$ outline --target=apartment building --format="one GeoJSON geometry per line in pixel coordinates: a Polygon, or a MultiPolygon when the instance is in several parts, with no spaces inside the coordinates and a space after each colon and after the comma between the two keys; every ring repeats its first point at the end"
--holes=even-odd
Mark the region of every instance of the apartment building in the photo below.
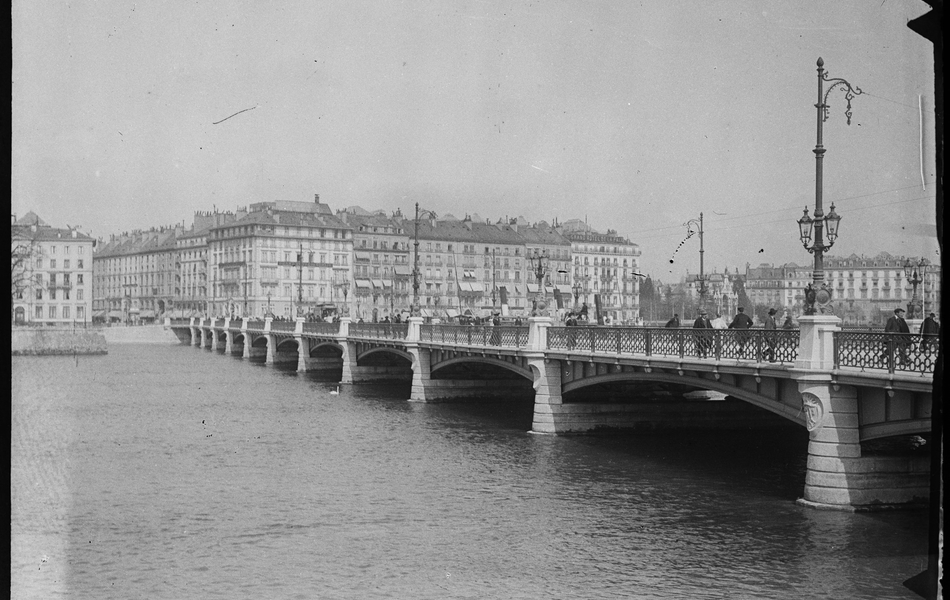
{"type": "Polygon", "coordinates": [[[65,325],[91,322],[93,309],[93,250],[96,240],[72,227],[60,228],[52,227],[33,212],[29,212],[18,220],[15,215],[11,215],[12,285],[12,316],[14,323],[26,324],[65,325]]]}

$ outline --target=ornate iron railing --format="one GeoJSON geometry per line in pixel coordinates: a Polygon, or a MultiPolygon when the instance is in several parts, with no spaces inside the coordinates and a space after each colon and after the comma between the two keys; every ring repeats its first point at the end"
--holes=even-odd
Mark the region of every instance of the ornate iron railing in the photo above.
{"type": "Polygon", "coordinates": [[[351,323],[348,330],[349,336],[354,337],[372,339],[406,339],[408,332],[408,323],[351,323]]]}
{"type": "Polygon", "coordinates": [[[322,334],[337,334],[339,331],[340,322],[304,322],[303,327],[303,333],[322,334]]]}
{"type": "Polygon", "coordinates": [[[190,318],[172,318],[169,323],[173,326],[190,325],[190,318]]]}
{"type": "Polygon", "coordinates": [[[213,324],[214,327],[219,327],[219,328],[224,326],[225,319],[223,318],[216,318],[218,319],[214,319],[213,324]]]}
{"type": "Polygon", "coordinates": [[[932,335],[842,331],[834,332],[834,368],[849,367],[856,367],[862,370],[885,370],[890,373],[899,372],[918,372],[922,374],[933,374],[939,348],[939,335],[932,335]]]}
{"type": "Polygon", "coordinates": [[[243,323],[243,319],[239,317],[240,318],[235,318],[230,320],[228,325],[228,329],[237,331],[241,330],[243,323]]]}
{"type": "Polygon", "coordinates": [[[296,322],[292,321],[271,321],[270,331],[290,332],[294,332],[296,328],[296,322]]]}
{"type": "Polygon", "coordinates": [[[550,327],[547,331],[548,349],[591,353],[636,354],[651,356],[687,357],[694,356],[701,358],[749,360],[789,363],[797,358],[800,333],[796,330],[725,330],[678,328],[604,327],[550,327]]]}
{"type": "Polygon", "coordinates": [[[528,327],[519,326],[452,325],[434,324],[421,325],[420,336],[422,341],[474,346],[523,347],[527,345],[528,333],[528,327]]]}
{"type": "Polygon", "coordinates": [[[264,321],[260,320],[248,320],[247,322],[246,329],[250,331],[263,331],[265,325],[264,321]]]}

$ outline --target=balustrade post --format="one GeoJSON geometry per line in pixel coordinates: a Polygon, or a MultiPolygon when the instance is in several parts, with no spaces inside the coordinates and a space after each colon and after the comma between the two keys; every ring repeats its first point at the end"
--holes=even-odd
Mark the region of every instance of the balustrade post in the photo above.
{"type": "Polygon", "coordinates": [[[542,352],[547,351],[547,328],[552,325],[552,319],[549,317],[529,317],[528,320],[529,329],[528,334],[528,340],[526,350],[542,352]]]}
{"type": "Polygon", "coordinates": [[[615,332],[616,336],[616,350],[617,354],[621,354],[622,352],[621,330],[616,328],[615,332]]]}
{"type": "Polygon", "coordinates": [[[713,330],[714,340],[714,356],[717,361],[721,360],[723,340],[722,341],[723,335],[722,330],[713,330]]]}
{"type": "Polygon", "coordinates": [[[798,369],[806,369],[827,371],[832,369],[835,363],[834,347],[834,333],[840,330],[840,319],[833,315],[819,314],[821,315],[804,315],[799,318],[800,330],[800,345],[797,359],[794,366],[798,369]]]}
{"type": "Polygon", "coordinates": [[[411,316],[408,320],[408,328],[406,340],[408,342],[417,342],[421,341],[421,326],[424,320],[424,318],[420,316],[411,316]]]}
{"type": "Polygon", "coordinates": [[[685,333],[683,329],[679,328],[676,331],[678,346],[678,354],[681,359],[685,356],[685,333]]]}

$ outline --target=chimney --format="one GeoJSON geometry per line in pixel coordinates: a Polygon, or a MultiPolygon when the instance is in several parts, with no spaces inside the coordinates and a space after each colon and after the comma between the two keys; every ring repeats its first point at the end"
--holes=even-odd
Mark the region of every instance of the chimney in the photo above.
{"type": "Polygon", "coordinates": [[[315,202],[315,203],[319,204],[320,203],[319,194],[314,194],[315,202]]]}
{"type": "Polygon", "coordinates": [[[72,233],[72,237],[75,238],[77,237],[77,232],[74,228],[71,232],[72,233]]]}

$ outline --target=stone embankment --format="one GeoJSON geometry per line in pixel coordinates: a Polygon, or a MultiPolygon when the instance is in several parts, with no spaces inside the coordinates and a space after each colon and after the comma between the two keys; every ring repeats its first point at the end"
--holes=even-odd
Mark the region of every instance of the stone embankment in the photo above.
{"type": "Polygon", "coordinates": [[[71,355],[108,354],[106,338],[98,330],[20,327],[14,327],[12,331],[12,355],[71,355]]]}
{"type": "Polygon", "coordinates": [[[171,328],[161,324],[156,325],[103,327],[98,329],[109,344],[180,344],[180,341],[171,328]]]}

